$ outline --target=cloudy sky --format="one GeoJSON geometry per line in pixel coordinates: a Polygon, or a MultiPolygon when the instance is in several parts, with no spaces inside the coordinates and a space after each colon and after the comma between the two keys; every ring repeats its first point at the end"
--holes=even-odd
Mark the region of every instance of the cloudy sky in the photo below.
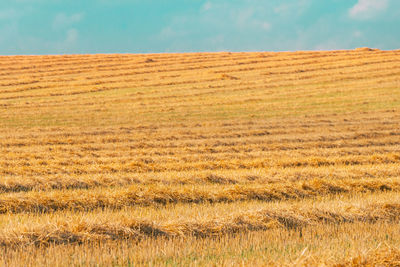
{"type": "Polygon", "coordinates": [[[149,53],[205,51],[280,51],[349,49],[366,46],[383,49],[400,49],[400,0],[217,0],[50,0],[0,0],[0,55],[29,54],[111,53],[149,53]]]}

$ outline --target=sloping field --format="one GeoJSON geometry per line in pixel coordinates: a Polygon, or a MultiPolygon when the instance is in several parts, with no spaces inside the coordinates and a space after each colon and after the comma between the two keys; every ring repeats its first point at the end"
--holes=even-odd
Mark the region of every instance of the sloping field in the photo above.
{"type": "Polygon", "coordinates": [[[277,53],[202,53],[180,54],[32,56],[0,56],[0,264],[8,266],[60,266],[83,265],[117,266],[160,265],[178,266],[303,265],[366,266],[400,264],[400,51],[359,49],[351,51],[277,53]]]}

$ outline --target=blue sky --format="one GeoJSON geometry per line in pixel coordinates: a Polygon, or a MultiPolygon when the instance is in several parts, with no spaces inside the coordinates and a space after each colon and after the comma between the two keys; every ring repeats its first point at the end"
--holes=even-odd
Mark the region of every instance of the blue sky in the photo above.
{"type": "Polygon", "coordinates": [[[31,54],[122,53],[149,53],[211,51],[283,51],[349,49],[366,46],[383,49],[400,49],[400,0],[213,0],[43,0],[0,0],[0,55],[31,54]]]}

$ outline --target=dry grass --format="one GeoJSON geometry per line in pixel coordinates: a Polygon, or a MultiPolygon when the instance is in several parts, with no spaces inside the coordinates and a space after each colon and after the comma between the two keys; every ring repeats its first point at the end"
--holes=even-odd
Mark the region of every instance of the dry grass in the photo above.
{"type": "Polygon", "coordinates": [[[400,249],[392,248],[388,248],[379,248],[366,254],[355,257],[349,261],[347,261],[344,263],[335,264],[336,267],[343,267],[350,266],[354,267],[369,266],[400,266],[400,249]]]}
{"type": "Polygon", "coordinates": [[[101,208],[120,209],[131,206],[163,205],[177,203],[209,203],[232,202],[251,200],[261,200],[267,202],[281,200],[313,198],[321,196],[343,194],[350,194],[370,192],[383,192],[387,191],[400,192],[400,182],[396,179],[386,179],[338,180],[334,181],[317,179],[308,181],[285,183],[238,185],[205,185],[183,185],[179,186],[157,185],[152,184],[141,186],[132,186],[125,188],[104,188],[89,190],[41,191],[37,192],[4,194],[0,196],[0,213],[49,212],[60,210],[88,211],[101,208]]]}
{"type": "Polygon", "coordinates": [[[210,237],[241,232],[284,228],[300,230],[306,226],[323,224],[336,225],[359,222],[370,223],[394,223],[400,219],[400,200],[398,194],[375,194],[364,196],[361,200],[359,195],[341,201],[336,199],[332,200],[326,199],[293,203],[274,203],[267,208],[262,202],[252,202],[237,204],[212,205],[199,208],[192,206],[192,210],[188,210],[188,206],[183,206],[145,213],[127,209],[117,212],[109,210],[103,212],[83,213],[74,218],[73,214],[63,213],[52,216],[44,216],[34,219],[22,216],[8,217],[9,222],[3,225],[4,230],[0,234],[0,244],[5,247],[32,245],[67,244],[105,241],[110,240],[140,240],[146,237],[185,237],[189,236],[200,237],[210,237]]]}
{"type": "Polygon", "coordinates": [[[352,223],[332,226],[328,225],[307,227],[303,229],[301,236],[298,231],[290,229],[245,232],[228,235],[222,235],[217,238],[198,238],[194,237],[180,238],[169,238],[165,237],[153,238],[144,238],[140,242],[124,241],[119,242],[111,241],[92,244],[58,245],[52,245],[48,247],[25,246],[15,250],[0,248],[4,256],[1,263],[5,265],[42,266],[96,266],[100,263],[105,266],[150,266],[201,266],[213,264],[220,266],[244,266],[248,265],[259,266],[393,266],[398,258],[397,250],[393,247],[400,237],[398,227],[391,224],[380,224],[352,223]],[[364,231],[369,235],[359,235],[364,231]]]}
{"type": "Polygon", "coordinates": [[[310,266],[323,265],[350,266],[398,265],[400,202],[398,195],[400,188],[400,52],[359,49],[352,51],[273,53],[215,53],[128,55],[20,56],[0,58],[0,225],[1,263],[8,266],[123,265],[288,265],[310,266]]]}

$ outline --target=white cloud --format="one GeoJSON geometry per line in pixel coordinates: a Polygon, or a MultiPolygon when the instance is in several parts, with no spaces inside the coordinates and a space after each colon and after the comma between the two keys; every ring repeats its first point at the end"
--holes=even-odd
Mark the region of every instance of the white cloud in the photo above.
{"type": "Polygon", "coordinates": [[[260,9],[260,7],[256,5],[248,5],[244,7],[240,5],[233,5],[227,2],[218,2],[212,3],[208,0],[202,8],[202,10],[209,11],[201,18],[207,25],[212,21],[224,20],[224,23],[221,24],[227,27],[236,26],[237,29],[242,30],[258,30],[267,31],[271,29],[271,25],[266,19],[265,10],[260,9]]]}
{"type": "Polygon", "coordinates": [[[207,1],[202,7],[201,10],[203,11],[207,11],[211,9],[212,7],[212,6],[211,2],[207,1]]]}
{"type": "Polygon", "coordinates": [[[363,33],[362,32],[357,30],[357,31],[354,32],[353,35],[356,39],[357,38],[363,37],[363,33]]]}
{"type": "Polygon", "coordinates": [[[177,36],[177,32],[174,31],[171,26],[166,26],[168,27],[163,28],[160,33],[159,36],[162,40],[163,39],[173,38],[177,36]]]}
{"type": "Polygon", "coordinates": [[[254,8],[248,7],[250,8],[239,10],[233,10],[230,19],[234,25],[235,23],[239,29],[244,30],[253,30],[258,31],[256,30],[269,31],[271,28],[271,24],[264,20],[266,19],[262,16],[257,16],[256,12],[256,8],[254,8]]]}
{"type": "Polygon", "coordinates": [[[5,20],[16,19],[20,16],[19,12],[18,12],[14,9],[2,9],[4,10],[0,10],[0,20],[5,20]]]}
{"type": "Polygon", "coordinates": [[[78,42],[79,34],[78,30],[74,28],[71,28],[66,31],[64,39],[50,42],[47,42],[47,45],[54,53],[59,54],[70,53],[76,49],[77,47],[78,42]]]}
{"type": "Polygon", "coordinates": [[[253,20],[254,14],[254,8],[251,8],[250,6],[250,8],[234,11],[235,15],[233,16],[236,18],[236,22],[238,26],[243,28],[247,26],[253,20]]]}
{"type": "Polygon", "coordinates": [[[349,14],[351,18],[358,19],[369,19],[373,17],[381,12],[385,11],[388,7],[388,0],[358,0],[358,2],[349,10],[349,14]]]}
{"type": "Polygon", "coordinates": [[[57,53],[67,53],[74,50],[78,42],[79,36],[79,31],[73,26],[80,22],[84,17],[84,13],[76,13],[69,15],[64,14],[66,13],[60,13],[55,16],[53,21],[52,28],[56,31],[61,32],[65,35],[64,39],[53,42],[49,45],[57,53]]]}
{"type": "Polygon", "coordinates": [[[65,42],[67,44],[71,44],[75,43],[78,39],[78,32],[77,30],[72,28],[67,31],[67,34],[65,42]]]}
{"type": "Polygon", "coordinates": [[[335,40],[330,40],[323,42],[316,45],[312,50],[321,51],[328,51],[337,50],[343,46],[343,44],[335,40]]]}
{"type": "Polygon", "coordinates": [[[70,15],[69,16],[63,13],[60,13],[56,15],[53,21],[53,29],[56,30],[67,28],[74,24],[79,22],[83,19],[84,15],[83,13],[77,13],[70,15]]]}
{"type": "MultiPolygon", "coordinates": [[[[156,34],[151,37],[154,43],[163,43],[165,51],[196,51],[247,50],[262,50],[267,39],[272,34],[271,29],[276,26],[271,23],[273,15],[269,4],[265,4],[264,0],[246,0],[242,2],[227,0],[203,0],[198,10],[192,13],[184,13],[175,16],[156,34]],[[244,43],[243,48],[239,45],[244,43]],[[254,40],[250,37],[254,35],[254,40]]],[[[310,0],[300,0],[302,3],[310,0]]]]}
{"type": "Polygon", "coordinates": [[[271,24],[266,22],[262,22],[264,23],[261,23],[261,28],[267,31],[271,29],[271,24]]]}
{"type": "Polygon", "coordinates": [[[274,13],[278,14],[281,16],[297,16],[302,14],[309,8],[313,1],[309,0],[298,0],[296,1],[282,3],[278,5],[273,8],[274,13]]]}

